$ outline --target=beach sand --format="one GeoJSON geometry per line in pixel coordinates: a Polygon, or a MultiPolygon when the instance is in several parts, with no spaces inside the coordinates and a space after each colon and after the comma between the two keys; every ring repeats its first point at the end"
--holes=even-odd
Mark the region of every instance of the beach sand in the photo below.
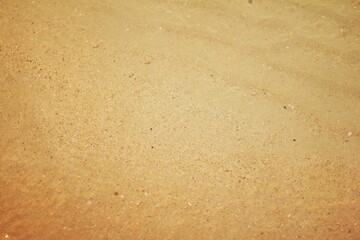
{"type": "Polygon", "coordinates": [[[360,239],[360,2],[348,0],[282,0],[276,1],[254,0],[178,0],[96,0],[33,0],[0,0],[0,239],[215,239],[360,239]]]}

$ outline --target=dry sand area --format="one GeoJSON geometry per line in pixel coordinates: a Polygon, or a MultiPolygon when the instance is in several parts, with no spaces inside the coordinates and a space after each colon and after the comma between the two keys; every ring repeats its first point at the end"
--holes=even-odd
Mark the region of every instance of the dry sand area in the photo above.
{"type": "Polygon", "coordinates": [[[360,2],[356,0],[252,0],[140,0],[0,0],[0,239],[65,239],[69,240],[134,239],[360,239],[360,2]]]}

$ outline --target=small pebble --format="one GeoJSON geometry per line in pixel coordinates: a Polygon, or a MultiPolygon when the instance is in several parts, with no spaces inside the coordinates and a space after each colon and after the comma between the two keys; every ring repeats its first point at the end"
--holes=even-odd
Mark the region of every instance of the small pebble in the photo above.
{"type": "Polygon", "coordinates": [[[295,109],[295,107],[293,105],[289,104],[288,103],[288,107],[292,108],[290,109],[295,109]]]}

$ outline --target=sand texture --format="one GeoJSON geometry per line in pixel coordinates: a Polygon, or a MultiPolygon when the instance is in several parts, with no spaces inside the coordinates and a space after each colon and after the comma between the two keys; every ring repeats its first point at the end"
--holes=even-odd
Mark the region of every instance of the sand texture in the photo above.
{"type": "Polygon", "coordinates": [[[342,0],[252,0],[28,0],[0,0],[0,239],[22,240],[43,239],[49,240],[150,239],[360,239],[360,1],[342,0]]]}

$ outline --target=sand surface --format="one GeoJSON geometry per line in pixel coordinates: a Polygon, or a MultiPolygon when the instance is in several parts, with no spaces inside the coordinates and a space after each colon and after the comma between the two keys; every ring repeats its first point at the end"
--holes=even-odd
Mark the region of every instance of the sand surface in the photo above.
{"type": "Polygon", "coordinates": [[[360,2],[348,0],[278,0],[274,1],[220,0],[96,0],[0,0],[0,239],[65,239],[69,240],[128,239],[360,239],[360,2]]]}

